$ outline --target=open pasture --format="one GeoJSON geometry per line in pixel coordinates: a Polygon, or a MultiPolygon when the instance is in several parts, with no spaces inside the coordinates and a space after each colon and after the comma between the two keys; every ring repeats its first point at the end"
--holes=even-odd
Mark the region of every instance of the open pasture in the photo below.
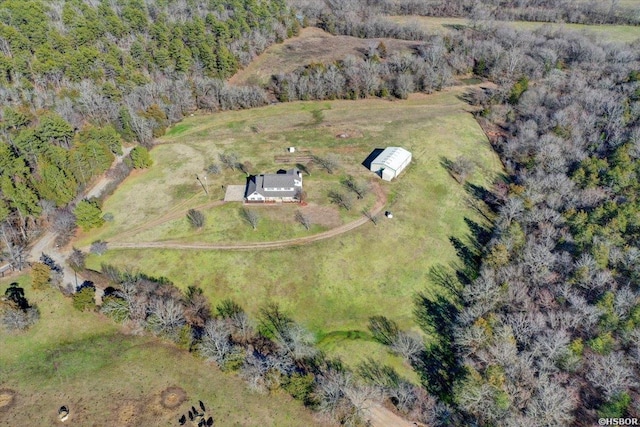
{"type": "MultiPolygon", "coordinates": [[[[220,426],[253,426],[276,425],[281,426],[322,425],[312,414],[283,392],[262,395],[251,392],[235,374],[224,373],[205,361],[152,337],[127,334],[110,320],[96,314],[79,312],[56,290],[32,291],[29,276],[23,276],[17,280],[24,287],[28,300],[40,306],[41,320],[25,333],[9,334],[0,328],[0,396],[11,396],[10,401],[0,401],[0,426],[64,425],[57,420],[57,411],[64,404],[71,410],[67,424],[75,426],[175,426],[179,417],[200,400],[204,401],[208,412],[220,426]]],[[[0,283],[0,293],[11,283],[3,279],[0,283]]]]}
{"type": "MultiPolygon", "coordinates": [[[[183,289],[192,284],[202,287],[213,303],[231,297],[253,314],[267,302],[278,302],[282,308],[321,337],[336,331],[364,331],[370,315],[385,315],[397,321],[404,328],[413,328],[413,298],[418,291],[439,292],[428,281],[428,269],[437,264],[449,264],[457,259],[448,237],[464,238],[468,231],[464,218],[480,221],[479,215],[468,205],[469,194],[442,168],[441,161],[463,155],[473,160],[476,168],[469,181],[477,185],[488,186],[501,171],[501,165],[478,124],[459,97],[466,88],[457,87],[432,95],[413,95],[407,101],[368,100],[358,101],[300,102],[185,119],[178,135],[169,133],[151,153],[155,166],[128,179],[105,203],[104,211],[116,213],[114,222],[84,238],[86,242],[98,237],[132,242],[169,239],[183,241],[260,241],[307,235],[362,216],[358,209],[346,212],[327,203],[325,190],[340,187],[340,179],[348,173],[381,186],[387,197],[386,208],[394,212],[394,219],[380,218],[377,226],[371,222],[351,232],[308,245],[268,251],[229,251],[158,249],[109,250],[104,256],[89,256],[89,266],[98,270],[102,262],[167,277],[183,289]],[[331,175],[314,167],[305,182],[309,205],[314,204],[331,220],[309,231],[291,221],[294,206],[255,207],[264,218],[255,232],[235,218],[240,206],[228,204],[203,210],[211,225],[200,232],[190,232],[183,217],[187,207],[208,202],[193,178],[220,152],[233,151],[259,171],[269,171],[273,166],[273,152],[282,153],[287,145],[308,149],[321,155],[336,154],[342,168],[331,175]],[[374,176],[360,164],[372,150],[390,145],[400,145],[413,152],[413,162],[400,178],[387,184],[374,176]],[[134,233],[129,231],[170,212],[183,212],[174,220],[134,233]],[[239,228],[214,231],[234,221],[239,228]],[[344,132],[354,137],[335,138],[344,132]]],[[[242,173],[228,171],[210,178],[212,198],[222,198],[221,182],[239,181],[242,173]]],[[[323,338],[321,347],[340,355],[339,341],[323,338]]],[[[371,202],[364,199],[362,207],[371,202]]]]}
{"type": "MultiPolygon", "coordinates": [[[[640,38],[640,26],[612,25],[594,25],[559,23],[551,23],[520,21],[500,21],[500,24],[509,26],[515,29],[532,31],[544,26],[549,26],[555,29],[562,29],[585,33],[594,37],[599,41],[608,42],[632,42],[640,38]]],[[[415,25],[428,33],[442,34],[452,30],[454,28],[468,25],[470,20],[463,18],[433,17],[409,16],[394,16],[387,18],[394,22],[402,24],[411,24],[415,25]]]]}

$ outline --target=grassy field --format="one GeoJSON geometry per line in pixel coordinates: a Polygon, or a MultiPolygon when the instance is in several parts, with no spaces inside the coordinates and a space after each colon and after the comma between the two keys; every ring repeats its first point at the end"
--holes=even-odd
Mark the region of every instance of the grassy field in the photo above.
{"type": "MultiPolygon", "coordinates": [[[[10,405],[0,409],[0,426],[13,427],[27,425],[58,425],[57,409],[65,404],[71,409],[70,426],[175,426],[180,415],[201,399],[216,420],[216,426],[285,426],[320,425],[310,412],[283,393],[261,395],[250,392],[236,374],[226,374],[194,356],[151,337],[126,336],[110,320],[91,313],[81,313],[73,309],[70,301],[54,290],[34,292],[30,289],[28,276],[22,276],[18,281],[24,285],[29,300],[38,304],[41,310],[41,319],[30,331],[18,334],[9,334],[0,329],[0,391],[9,389],[15,394],[10,405]],[[179,387],[186,392],[186,400],[175,408],[169,409],[162,405],[161,393],[169,387],[179,387]]],[[[0,293],[4,291],[9,282],[0,280],[0,293]]]]}
{"type": "MultiPolygon", "coordinates": [[[[115,220],[103,230],[83,236],[84,242],[122,232],[129,240],[173,237],[171,227],[183,227],[178,231],[187,233],[186,224],[167,224],[150,228],[138,236],[125,232],[170,210],[207,201],[193,178],[219,151],[234,150],[252,162],[256,170],[268,170],[273,163],[273,153],[280,153],[289,145],[340,155],[343,170],[335,176],[316,171],[304,179],[310,202],[338,223],[350,219],[328,207],[322,191],[313,188],[337,181],[347,172],[363,178],[371,174],[360,164],[373,148],[399,144],[413,152],[414,161],[397,181],[380,184],[388,195],[387,209],[394,211],[394,220],[382,218],[377,227],[370,223],[357,230],[326,241],[281,250],[233,252],[214,251],[146,250],[111,250],[102,256],[89,256],[89,266],[98,269],[102,262],[167,277],[182,288],[192,285],[201,286],[214,304],[224,298],[233,298],[251,313],[273,300],[322,339],[320,346],[332,354],[347,355],[354,363],[367,353],[384,354],[384,349],[373,353],[374,342],[361,346],[344,338],[344,331],[364,331],[370,315],[387,315],[406,328],[414,328],[412,300],[416,292],[432,288],[427,277],[430,266],[454,262],[455,253],[448,240],[450,236],[463,237],[467,232],[464,217],[479,219],[467,203],[468,196],[441,166],[441,159],[467,155],[477,166],[470,182],[486,186],[501,170],[499,160],[489,147],[486,137],[459,97],[465,88],[453,88],[433,95],[415,95],[404,101],[375,100],[289,103],[252,110],[189,118],[182,123],[178,134],[171,133],[151,152],[155,165],[149,170],[130,177],[106,202],[104,210],[115,214],[115,220]],[[312,113],[322,109],[323,119],[319,124],[312,113]],[[339,133],[349,133],[353,138],[335,138],[339,133]]],[[[242,231],[246,235],[212,231],[202,231],[202,239],[234,239],[275,237],[276,231],[258,237],[251,231],[242,231]]],[[[205,211],[214,229],[217,221],[231,221],[239,208],[227,206],[205,211]]],[[[239,181],[238,173],[227,172],[214,178],[230,183],[239,181]]],[[[184,234],[183,239],[197,240],[201,236],[184,234]]],[[[280,207],[272,207],[270,215],[278,215],[280,207]]],[[[294,233],[301,233],[301,227],[293,224],[294,233]]],[[[292,214],[284,208],[282,216],[289,218],[292,214]]],[[[271,224],[266,219],[258,230],[271,224]]],[[[242,230],[251,230],[241,223],[242,230]]]]}
{"type": "MultiPolygon", "coordinates": [[[[517,29],[528,30],[532,31],[545,25],[555,28],[584,32],[589,35],[593,35],[598,40],[602,41],[631,42],[640,38],[640,26],[608,25],[561,24],[519,21],[503,21],[502,24],[510,26],[517,29]]],[[[425,31],[432,33],[441,33],[450,31],[452,27],[465,26],[468,24],[468,20],[464,18],[419,17],[415,16],[394,16],[388,18],[394,22],[403,24],[414,23],[425,31]]]]}
{"type": "Polygon", "coordinates": [[[299,67],[314,63],[327,63],[343,59],[349,55],[361,57],[370,45],[377,46],[378,41],[383,41],[389,52],[408,50],[417,43],[393,39],[364,39],[347,36],[335,36],[313,26],[302,29],[299,36],[287,40],[283,43],[271,46],[246,67],[231,78],[230,82],[234,84],[244,84],[248,83],[262,85],[268,82],[273,74],[290,72],[299,67]]]}

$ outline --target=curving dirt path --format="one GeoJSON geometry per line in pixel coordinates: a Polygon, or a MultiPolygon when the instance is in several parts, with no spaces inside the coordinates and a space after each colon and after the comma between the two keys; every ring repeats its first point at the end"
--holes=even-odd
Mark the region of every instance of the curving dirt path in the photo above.
{"type": "MultiPolygon", "coordinates": [[[[71,244],[64,248],[58,247],[55,243],[56,232],[48,230],[37,239],[29,250],[27,259],[34,262],[39,260],[42,253],[49,255],[63,270],[62,282],[63,286],[70,284],[73,290],[76,285],[84,280],[81,276],[76,275],[66,262],[72,250],[71,244]]],[[[113,179],[108,177],[106,172],[86,190],[83,197],[99,197],[103,190],[113,179]]],[[[122,155],[116,156],[109,170],[116,168],[119,163],[122,163],[133,147],[124,147],[122,155]]]]}
{"type": "MultiPolygon", "coordinates": [[[[269,250],[302,245],[335,237],[355,229],[367,223],[371,219],[363,217],[343,225],[324,232],[313,235],[284,240],[265,242],[253,242],[237,244],[219,243],[190,243],[166,241],[158,242],[122,242],[110,240],[109,245],[109,249],[175,249],[214,250],[269,250]]],[[[374,206],[371,210],[371,215],[376,215],[380,213],[386,204],[387,199],[386,195],[380,186],[376,183],[373,188],[377,198],[374,206]]]]}

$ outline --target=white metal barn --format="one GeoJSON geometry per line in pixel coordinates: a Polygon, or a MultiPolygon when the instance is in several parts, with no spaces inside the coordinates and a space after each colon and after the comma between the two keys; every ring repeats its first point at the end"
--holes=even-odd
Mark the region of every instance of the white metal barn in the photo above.
{"type": "Polygon", "coordinates": [[[399,147],[388,147],[371,162],[370,169],[372,171],[379,175],[384,181],[390,181],[398,176],[410,163],[412,159],[412,154],[403,148],[399,147]]]}

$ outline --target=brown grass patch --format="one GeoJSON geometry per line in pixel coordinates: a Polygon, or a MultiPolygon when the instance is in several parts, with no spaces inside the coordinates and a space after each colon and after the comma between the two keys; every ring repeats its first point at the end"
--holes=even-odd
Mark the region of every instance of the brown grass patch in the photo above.
{"type": "Polygon", "coordinates": [[[271,46],[262,54],[257,57],[244,69],[235,74],[229,81],[232,84],[265,84],[272,75],[291,72],[300,67],[313,63],[328,63],[344,59],[348,54],[361,58],[370,46],[377,46],[381,40],[385,45],[388,53],[411,50],[417,43],[415,42],[392,39],[364,39],[347,36],[336,36],[314,27],[303,28],[299,36],[287,40],[283,43],[271,46]]]}
{"type": "Polygon", "coordinates": [[[308,216],[312,224],[316,224],[330,228],[334,228],[340,226],[342,223],[339,213],[334,207],[326,206],[320,206],[314,203],[310,203],[301,209],[302,213],[308,216]]]}
{"type": "Polygon", "coordinates": [[[118,421],[118,425],[135,425],[138,415],[141,411],[141,405],[138,401],[132,400],[127,400],[122,403],[117,409],[118,421]]]}
{"type": "Polygon", "coordinates": [[[15,403],[16,392],[10,389],[0,389],[0,412],[7,410],[15,403]]]}
{"type": "Polygon", "coordinates": [[[169,409],[173,409],[179,406],[187,399],[187,395],[185,391],[181,388],[176,386],[172,386],[162,391],[160,397],[160,403],[163,408],[169,409]]]}

